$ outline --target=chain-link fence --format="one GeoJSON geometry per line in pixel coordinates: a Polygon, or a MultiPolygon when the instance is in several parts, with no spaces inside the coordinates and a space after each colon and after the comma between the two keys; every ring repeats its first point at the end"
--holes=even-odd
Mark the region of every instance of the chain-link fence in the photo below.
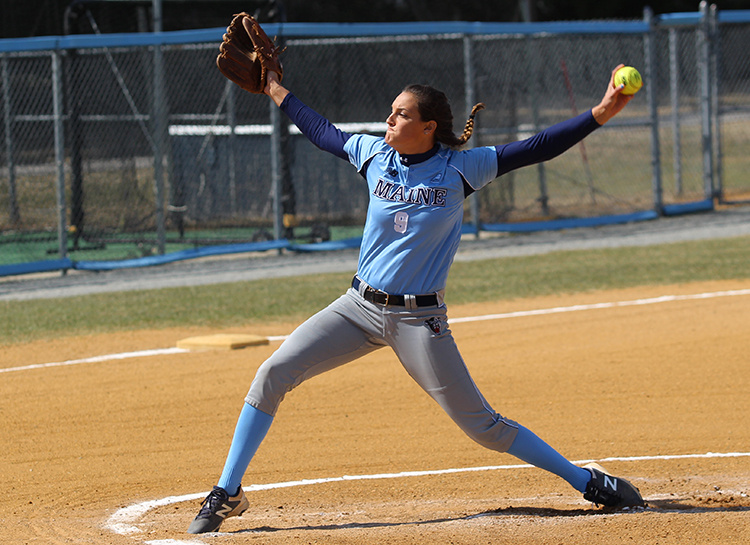
{"type": "MultiPolygon", "coordinates": [[[[349,164],[316,149],[281,117],[266,97],[247,94],[225,80],[214,66],[222,28],[196,32],[55,38],[1,43],[3,115],[0,184],[0,266],[65,258],[75,262],[125,260],[209,245],[285,239],[295,243],[345,239],[361,235],[368,199],[364,182],[349,164]]],[[[491,230],[528,221],[602,217],[629,218],[628,214],[650,211],[657,215],[686,203],[712,206],[715,200],[743,200],[750,192],[747,118],[750,113],[750,11],[720,13],[708,7],[703,13],[666,15],[637,21],[518,24],[437,23],[405,25],[266,25],[270,35],[284,32],[284,83],[302,100],[348,132],[383,133],[393,97],[408,83],[427,83],[445,91],[452,101],[457,132],[474,102],[485,102],[471,145],[496,145],[522,138],[592,107],[602,98],[611,68],[622,62],[636,67],[644,74],[645,87],[618,117],[557,159],[505,175],[467,201],[465,219],[468,227],[491,230]]]]}

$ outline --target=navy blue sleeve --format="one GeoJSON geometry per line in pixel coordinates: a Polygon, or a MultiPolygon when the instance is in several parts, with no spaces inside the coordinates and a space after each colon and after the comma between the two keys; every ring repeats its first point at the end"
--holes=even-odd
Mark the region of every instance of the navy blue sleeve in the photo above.
{"type": "Polygon", "coordinates": [[[502,145],[496,147],[498,162],[498,177],[518,168],[546,161],[558,156],[582,140],[600,126],[594,118],[590,110],[575,117],[554,125],[527,139],[502,145]]]}
{"type": "Polygon", "coordinates": [[[349,156],[344,150],[344,145],[352,135],[338,129],[328,120],[307,106],[290,92],[281,103],[280,108],[310,141],[319,148],[347,161],[349,156]]]}

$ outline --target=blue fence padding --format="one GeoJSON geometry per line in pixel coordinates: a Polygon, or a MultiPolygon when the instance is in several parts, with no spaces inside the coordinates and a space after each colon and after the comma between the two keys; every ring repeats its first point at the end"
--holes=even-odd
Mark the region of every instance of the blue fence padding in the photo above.
{"type": "Polygon", "coordinates": [[[497,224],[483,224],[481,227],[482,230],[494,232],[528,232],[590,227],[650,220],[657,219],[659,215],[654,211],[644,211],[635,213],[586,218],[572,218],[553,220],[532,222],[497,224]]]}
{"type": "Polygon", "coordinates": [[[663,207],[663,213],[665,216],[669,216],[692,213],[710,211],[714,210],[714,204],[713,199],[706,199],[706,200],[694,202],[665,205],[663,207]]]}
{"type": "MultiPolygon", "coordinates": [[[[369,23],[263,23],[268,35],[300,37],[332,37],[444,34],[476,35],[499,34],[533,35],[538,34],[600,34],[605,33],[636,34],[648,32],[649,28],[645,21],[564,21],[517,23],[506,22],[425,21],[419,22],[369,23]]],[[[0,39],[0,52],[39,51],[109,47],[143,46],[200,43],[220,43],[225,27],[218,28],[196,29],[155,33],[117,33],[94,35],[48,36],[24,38],[0,39]]],[[[664,26],[695,25],[701,20],[701,12],[684,12],[656,15],[658,22],[664,26]]],[[[750,10],[718,10],[719,23],[745,23],[750,21],[750,10]]]]}
{"type": "Polygon", "coordinates": [[[73,268],[73,263],[70,259],[66,258],[65,259],[47,260],[7,265],[0,265],[0,276],[10,276],[35,273],[56,271],[65,270],[73,268]]]}
{"type": "Polygon", "coordinates": [[[674,13],[664,14],[657,16],[658,21],[662,24],[666,26],[695,25],[700,22],[702,15],[700,12],[676,12],[674,13]]]}
{"type": "Polygon", "coordinates": [[[476,225],[472,223],[463,223],[461,229],[461,235],[477,234],[478,230],[476,225]]]}
{"type": "MultiPolygon", "coordinates": [[[[665,26],[696,25],[701,22],[702,16],[701,12],[677,12],[657,16],[659,23],[665,26]]],[[[719,23],[745,23],[750,22],[750,10],[731,10],[725,11],[719,10],[717,14],[719,23]]]]}
{"type": "Polygon", "coordinates": [[[73,268],[79,270],[100,271],[161,265],[178,261],[220,255],[288,248],[290,244],[288,240],[282,239],[273,241],[244,243],[215,246],[210,246],[179,251],[157,256],[151,256],[133,259],[110,261],[78,261],[73,263],[73,268]]]}
{"type": "MultiPolygon", "coordinates": [[[[368,23],[264,23],[264,30],[271,36],[332,37],[444,34],[475,35],[502,34],[530,35],[539,34],[603,34],[607,33],[636,34],[647,32],[649,28],[645,22],[635,21],[589,21],[510,23],[499,22],[425,21],[419,22],[368,23]]],[[[220,43],[226,27],[216,28],[149,33],[118,33],[95,35],[45,36],[41,37],[0,39],[0,52],[39,51],[109,47],[122,47],[202,43],[220,43]]]]}
{"type": "Polygon", "coordinates": [[[523,35],[548,33],[553,34],[569,34],[636,33],[648,32],[648,24],[640,21],[566,21],[521,23],[511,22],[428,21],[416,22],[370,23],[306,23],[264,24],[264,28],[269,27],[268,34],[305,37],[360,36],[443,34],[477,35],[496,34],[512,34],[523,35]]]}
{"type": "Polygon", "coordinates": [[[750,22],[750,10],[730,10],[726,11],[718,10],[718,21],[721,23],[745,23],[750,22]]]}
{"type": "Polygon", "coordinates": [[[329,241],[317,243],[303,244],[298,244],[290,245],[289,249],[293,251],[305,252],[322,251],[327,251],[360,248],[363,237],[355,237],[352,238],[334,241],[329,241]]]}

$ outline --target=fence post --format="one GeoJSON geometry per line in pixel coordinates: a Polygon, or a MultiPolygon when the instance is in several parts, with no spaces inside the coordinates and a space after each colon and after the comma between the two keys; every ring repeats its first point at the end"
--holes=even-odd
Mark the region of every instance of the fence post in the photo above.
{"type": "Polygon", "coordinates": [[[225,91],[227,94],[227,101],[226,105],[227,111],[227,122],[229,127],[228,146],[229,157],[228,160],[228,171],[230,195],[230,210],[234,220],[237,210],[236,175],[236,151],[237,147],[236,128],[236,86],[228,79],[225,84],[225,91]]]}
{"type": "MultiPolygon", "coordinates": [[[[167,130],[167,109],[165,103],[163,53],[161,42],[154,44],[154,65],[153,82],[154,90],[153,97],[154,167],[155,215],[156,221],[158,254],[163,255],[166,250],[166,238],[164,204],[164,188],[165,184],[164,161],[164,147],[167,130]]],[[[161,34],[162,27],[161,10],[161,0],[153,0],[153,10],[154,30],[155,34],[161,34]]]]}
{"type": "MultiPolygon", "coordinates": [[[[55,50],[52,54],[52,69],[54,136],[55,161],[57,178],[56,191],[58,222],[59,257],[64,260],[67,256],[66,204],[65,195],[65,154],[63,120],[63,98],[60,50],[55,50]]],[[[63,269],[62,274],[66,274],[66,269],[63,269]]]]}
{"type": "MultiPolygon", "coordinates": [[[[82,150],[84,139],[81,118],[81,103],[80,80],[76,69],[79,63],[76,48],[71,48],[65,52],[63,67],[67,114],[67,131],[71,179],[70,184],[70,224],[73,229],[73,249],[77,251],[80,238],[84,236],[85,224],[84,199],[83,166],[82,150]]],[[[76,6],[72,4],[65,9],[64,24],[64,32],[66,36],[73,34],[73,20],[81,15],[80,4],[76,6]]]]}
{"type": "MultiPolygon", "coordinates": [[[[529,94],[530,105],[532,116],[533,132],[538,132],[543,129],[540,127],[539,104],[539,80],[541,57],[538,53],[534,36],[525,35],[526,45],[526,49],[529,60],[530,73],[529,94]]],[[[538,173],[539,189],[539,196],[538,201],[540,204],[542,216],[546,217],[550,215],[549,204],[549,196],[547,188],[546,173],[546,167],[544,162],[540,162],[535,166],[538,173]]]]}
{"type": "MultiPolygon", "coordinates": [[[[464,35],[463,42],[464,78],[466,119],[470,114],[476,98],[473,52],[473,41],[470,35],[464,35]]],[[[475,228],[475,238],[479,238],[481,226],[480,215],[480,205],[478,196],[478,192],[474,191],[470,196],[470,207],[472,215],[472,222],[475,228]]],[[[468,147],[475,147],[472,144],[468,147]]]]}
{"type": "Polygon", "coordinates": [[[13,146],[12,119],[10,93],[10,80],[8,64],[8,60],[5,54],[2,54],[2,69],[3,91],[5,142],[7,162],[9,189],[9,216],[10,224],[14,226],[20,225],[21,220],[16,191],[15,166],[13,146]]]}
{"type": "Polygon", "coordinates": [[[271,130],[270,142],[273,204],[274,236],[274,240],[280,240],[283,235],[282,185],[281,174],[281,162],[283,161],[281,147],[281,118],[279,109],[273,101],[269,99],[271,130]]]}
{"type": "Polygon", "coordinates": [[[681,153],[682,149],[681,142],[681,130],[679,104],[680,95],[679,82],[679,43],[677,29],[670,27],[669,32],[670,85],[670,90],[672,114],[671,118],[672,122],[673,140],[673,163],[675,190],[676,195],[681,195],[683,190],[682,183],[681,153]]]}
{"type": "Polygon", "coordinates": [[[73,238],[73,249],[77,251],[80,238],[84,235],[85,225],[83,167],[82,147],[84,139],[81,121],[81,105],[79,85],[79,79],[76,73],[77,53],[73,48],[66,52],[64,68],[68,115],[68,129],[67,134],[69,145],[71,180],[70,186],[70,225],[76,229],[72,230],[73,238]]]}
{"type": "Polygon", "coordinates": [[[663,189],[662,184],[658,116],[658,108],[656,90],[656,58],[655,53],[656,27],[652,10],[648,6],[644,8],[644,20],[648,26],[648,30],[644,38],[646,73],[646,88],[649,111],[651,132],[652,185],[653,193],[653,205],[656,212],[661,215],[663,208],[663,189]]]}
{"type": "Polygon", "coordinates": [[[703,172],[704,194],[706,199],[712,198],[714,193],[713,184],[713,148],[712,119],[711,76],[709,22],[709,9],[708,4],[705,0],[700,2],[700,10],[701,16],[698,31],[698,70],[700,77],[701,132],[701,139],[703,172]]]}
{"type": "Polygon", "coordinates": [[[721,200],[723,199],[723,156],[721,126],[720,117],[721,113],[720,108],[720,86],[721,77],[719,73],[720,64],[719,60],[720,50],[720,33],[718,23],[717,5],[712,4],[709,11],[710,21],[710,33],[711,49],[710,60],[712,84],[711,84],[714,137],[716,166],[715,171],[716,180],[714,186],[714,191],[713,196],[721,200]]]}

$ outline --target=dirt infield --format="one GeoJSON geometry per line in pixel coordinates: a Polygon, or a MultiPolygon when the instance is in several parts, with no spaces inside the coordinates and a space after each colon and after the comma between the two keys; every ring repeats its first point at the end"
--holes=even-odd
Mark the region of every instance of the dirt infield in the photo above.
{"type": "MultiPolygon", "coordinates": [[[[510,543],[519,544],[713,544],[748,543],[750,528],[750,376],[748,372],[750,293],[716,293],[750,289],[750,280],[603,292],[450,308],[452,319],[500,314],[492,319],[457,322],[450,326],[479,387],[499,412],[526,425],[575,462],[593,459],[637,485],[650,505],[644,511],[607,513],[588,504],[562,480],[534,468],[516,467],[518,460],[483,449],[466,438],[406,374],[388,348],[302,385],[287,397],[243,484],[269,486],[248,492],[252,507],[243,517],[227,520],[220,535],[190,536],[184,532],[197,511],[201,498],[218,478],[242,401],[256,368],[279,343],[228,352],[177,353],[36,368],[26,366],[125,352],[172,347],[180,339],[212,330],[148,331],[39,342],[0,349],[0,435],[4,452],[0,462],[2,542],[10,544],[249,544],[463,544],[510,543]],[[711,294],[703,297],[653,299],[661,296],[711,294]],[[637,303],[591,306],[601,302],[637,303]],[[555,312],[508,313],[548,309],[555,312]]],[[[289,333],[296,324],[269,324],[265,327],[233,331],[277,335],[289,333]]]]}

